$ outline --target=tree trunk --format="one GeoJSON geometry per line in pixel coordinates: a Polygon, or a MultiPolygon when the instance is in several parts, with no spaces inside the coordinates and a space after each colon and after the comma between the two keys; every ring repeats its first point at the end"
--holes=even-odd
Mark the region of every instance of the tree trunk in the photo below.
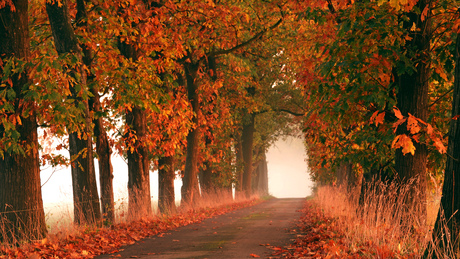
{"type": "MultiPolygon", "coordinates": [[[[101,117],[93,118],[94,128],[94,134],[96,138],[96,151],[98,158],[99,176],[100,182],[101,200],[102,212],[105,222],[110,223],[114,223],[115,221],[114,195],[113,190],[113,169],[111,161],[111,150],[110,146],[108,142],[108,138],[107,133],[103,125],[103,121],[101,117]]],[[[96,89],[92,88],[93,97],[92,98],[93,105],[91,106],[94,113],[101,111],[100,102],[98,93],[96,89]]]]}
{"type": "Polygon", "coordinates": [[[235,194],[236,198],[240,198],[244,197],[243,188],[243,178],[244,166],[243,151],[241,135],[239,134],[238,134],[235,139],[235,143],[236,169],[236,178],[237,182],[235,188],[235,194]]]}
{"type": "MultiPolygon", "coordinates": [[[[460,183],[460,128],[459,119],[454,119],[460,115],[460,35],[457,33],[456,50],[455,48],[456,61],[453,98],[452,105],[452,119],[450,123],[445,173],[441,202],[432,236],[435,246],[442,254],[436,254],[431,257],[435,258],[447,258],[453,255],[458,255],[460,252],[460,212],[460,183]],[[443,253],[448,251],[452,249],[453,254],[443,253]]],[[[433,248],[431,243],[429,248],[433,248]]],[[[426,253],[431,252],[427,249],[426,253]]]]}
{"type": "MultiPolygon", "coordinates": [[[[404,116],[408,116],[409,113],[422,120],[426,121],[428,117],[428,97],[430,71],[429,52],[430,45],[429,34],[429,17],[422,21],[420,15],[413,12],[408,14],[410,20],[403,23],[405,27],[409,31],[412,39],[406,43],[406,51],[417,53],[415,64],[416,71],[405,71],[404,73],[395,75],[395,80],[399,88],[397,96],[397,105],[399,109],[404,116]],[[419,31],[411,31],[413,24],[416,24],[419,31]]],[[[425,144],[413,141],[416,149],[414,155],[402,153],[401,149],[396,150],[395,159],[395,170],[399,173],[397,177],[401,185],[409,185],[409,192],[402,202],[406,205],[406,209],[408,213],[420,212],[426,219],[426,169],[428,152],[425,144]]],[[[407,128],[407,124],[402,124],[398,129],[397,134],[404,134],[411,135],[407,128]]],[[[422,12],[429,4],[428,0],[423,0],[418,2],[417,6],[422,12]]]]}
{"type": "MultiPolygon", "coordinates": [[[[202,170],[201,168],[199,177],[200,181],[200,185],[202,193],[203,194],[210,194],[216,187],[213,181],[213,172],[211,164],[213,164],[209,161],[207,160],[203,162],[202,170]]],[[[211,139],[207,136],[205,136],[205,149],[208,149],[211,143],[211,139]]]]}
{"type": "MultiPolygon", "coordinates": [[[[72,172],[74,207],[74,219],[77,224],[92,224],[100,221],[101,217],[100,206],[95,176],[91,130],[91,118],[90,118],[88,101],[81,98],[74,85],[71,85],[70,89],[77,108],[81,103],[84,108],[82,114],[84,122],[82,133],[74,132],[69,133],[69,148],[72,164],[71,168],[72,172]]],[[[46,3],[46,8],[50,22],[56,49],[59,54],[71,53],[78,56],[81,61],[82,52],[70,22],[70,17],[66,0],[61,1],[63,2],[46,3]]],[[[80,69],[80,71],[73,71],[70,68],[68,72],[72,77],[77,78],[76,73],[80,73],[80,81],[77,83],[82,86],[86,86],[86,75],[84,69],[80,69]]]]}
{"type": "Polygon", "coordinates": [[[242,136],[242,150],[244,163],[243,182],[243,190],[246,198],[250,198],[251,194],[251,180],[253,168],[253,139],[255,128],[254,118],[254,114],[248,114],[248,121],[243,125],[242,136]]]}
{"type": "Polygon", "coordinates": [[[362,180],[363,176],[362,174],[358,175],[353,171],[353,165],[350,163],[348,163],[348,167],[347,186],[348,199],[349,203],[353,205],[357,205],[359,200],[361,187],[362,180]]]}
{"type": "MultiPolygon", "coordinates": [[[[28,78],[28,70],[26,67],[21,75],[15,74],[10,77],[13,90],[16,94],[16,98],[11,100],[14,104],[14,114],[4,114],[18,116],[22,123],[16,124],[16,130],[20,135],[19,139],[25,153],[10,153],[1,146],[0,165],[0,223],[6,235],[0,235],[0,243],[4,242],[13,244],[25,239],[42,239],[47,233],[41,192],[37,127],[34,103],[29,100],[24,100],[22,89],[27,89],[27,85],[31,83],[28,78]]],[[[10,58],[27,61],[30,55],[28,21],[28,0],[23,0],[12,1],[16,9],[14,13],[8,4],[0,10],[0,57],[4,63],[10,58]]],[[[5,128],[1,124],[0,129],[0,136],[4,136],[5,128]]],[[[3,76],[4,72],[0,65],[0,71],[3,76]]],[[[5,91],[5,87],[0,87],[0,91],[5,91]]]]}
{"type": "MultiPolygon", "coordinates": [[[[92,50],[83,44],[81,47],[84,54],[83,58],[83,62],[88,69],[87,83],[93,96],[90,100],[89,107],[94,116],[93,120],[94,128],[94,134],[96,141],[96,151],[98,159],[100,186],[101,198],[102,216],[106,224],[113,224],[115,221],[115,215],[113,185],[113,170],[111,160],[111,149],[108,140],[108,136],[103,123],[103,118],[98,115],[101,111],[101,106],[100,97],[97,85],[94,81],[94,76],[91,71],[93,56],[92,50]]],[[[86,26],[87,12],[86,14],[85,0],[77,0],[77,13],[76,18],[78,26],[86,26]]]]}
{"type": "MultiPolygon", "coordinates": [[[[125,122],[135,139],[133,140],[127,137],[131,134],[126,133],[125,138],[127,147],[128,171],[128,215],[132,220],[142,216],[148,216],[152,215],[151,199],[150,192],[150,187],[149,168],[150,162],[148,149],[144,142],[147,133],[146,130],[147,126],[146,121],[147,116],[146,111],[137,105],[133,105],[130,109],[126,109],[125,122]]],[[[128,43],[119,39],[118,42],[118,48],[123,56],[135,62],[139,59],[139,51],[134,43],[128,43]]]]}
{"type": "Polygon", "coordinates": [[[253,162],[254,160],[252,167],[253,169],[251,179],[251,183],[252,193],[258,195],[259,193],[259,187],[260,173],[262,169],[261,166],[262,161],[261,158],[261,153],[264,150],[257,146],[256,146],[254,147],[253,148],[253,162]]]}
{"type": "Polygon", "coordinates": [[[266,156],[266,152],[264,151],[262,154],[262,160],[259,166],[260,167],[259,176],[258,189],[259,195],[264,196],[265,196],[269,195],[268,178],[268,169],[266,156]]]}
{"type": "Polygon", "coordinates": [[[201,190],[203,194],[210,194],[216,187],[214,184],[212,177],[213,175],[213,171],[211,167],[211,163],[208,161],[206,161],[202,164],[204,164],[204,170],[203,168],[200,174],[200,184],[201,190]]]}
{"type": "Polygon", "coordinates": [[[200,195],[198,181],[198,167],[197,169],[199,138],[200,134],[199,129],[198,117],[200,112],[199,106],[198,93],[197,94],[198,86],[196,81],[199,64],[189,63],[184,64],[187,84],[188,98],[191,104],[194,114],[192,121],[194,126],[187,135],[187,147],[186,158],[183,181],[183,185],[181,191],[181,203],[184,204],[192,205],[196,202],[200,195]]]}
{"type": "Polygon", "coordinates": [[[336,175],[336,182],[337,186],[347,188],[349,171],[351,169],[349,165],[351,164],[345,162],[341,162],[339,166],[335,169],[336,175]]]}
{"type": "Polygon", "coordinates": [[[162,157],[158,159],[158,163],[159,191],[159,196],[158,205],[160,213],[165,214],[172,214],[176,212],[175,200],[174,183],[175,176],[174,165],[174,157],[170,156],[165,156],[167,157],[162,157]]]}
{"type": "Polygon", "coordinates": [[[126,117],[126,123],[136,136],[136,143],[128,143],[128,145],[134,145],[133,149],[129,148],[127,152],[128,162],[128,214],[131,219],[135,219],[144,216],[151,216],[152,214],[150,189],[149,166],[150,161],[147,147],[143,144],[146,133],[146,116],[145,111],[138,107],[133,107],[132,110],[127,112],[126,117]]]}

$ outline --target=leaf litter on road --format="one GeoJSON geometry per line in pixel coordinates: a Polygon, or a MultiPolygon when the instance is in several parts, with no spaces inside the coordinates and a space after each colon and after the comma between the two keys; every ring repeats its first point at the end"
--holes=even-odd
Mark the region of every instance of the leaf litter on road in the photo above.
{"type": "Polygon", "coordinates": [[[327,217],[323,212],[319,206],[314,203],[314,201],[308,200],[301,211],[302,215],[297,224],[296,228],[291,230],[295,237],[290,244],[283,247],[270,246],[269,244],[260,244],[274,251],[273,252],[270,259],[287,258],[367,258],[374,256],[377,258],[409,258],[404,256],[398,255],[383,245],[379,246],[370,241],[357,246],[350,246],[343,232],[333,218],[327,217]]]}
{"type": "Polygon", "coordinates": [[[144,218],[127,223],[119,223],[106,228],[86,227],[79,230],[75,233],[60,236],[56,235],[29,243],[19,247],[11,247],[0,244],[0,258],[87,258],[91,258],[101,254],[111,254],[122,250],[121,246],[132,244],[146,237],[156,235],[164,235],[164,232],[178,227],[200,222],[205,219],[224,214],[231,211],[257,204],[261,200],[249,200],[220,206],[213,208],[204,208],[192,210],[171,216],[163,217],[144,218]]]}

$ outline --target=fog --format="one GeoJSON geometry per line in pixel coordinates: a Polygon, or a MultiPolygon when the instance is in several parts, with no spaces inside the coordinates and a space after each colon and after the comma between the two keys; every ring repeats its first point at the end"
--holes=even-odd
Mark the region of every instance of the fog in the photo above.
{"type": "Polygon", "coordinates": [[[287,139],[278,141],[269,149],[267,154],[268,166],[269,190],[270,194],[278,198],[297,197],[308,197],[311,193],[311,189],[313,185],[310,179],[306,159],[307,158],[303,142],[301,138],[288,137],[287,139]]]}
{"type": "MultiPolygon", "coordinates": [[[[306,156],[303,144],[301,139],[289,137],[288,139],[278,141],[269,150],[267,154],[268,165],[269,191],[273,196],[281,198],[286,197],[305,197],[310,195],[312,183],[309,179],[308,171],[305,160],[306,156]]],[[[62,168],[58,169],[46,168],[41,172],[43,202],[50,208],[56,205],[63,207],[72,205],[72,189],[70,168],[62,168]]],[[[127,185],[128,179],[127,168],[127,164],[121,157],[114,155],[112,159],[114,171],[114,192],[116,204],[127,203],[127,185]]],[[[152,200],[158,200],[158,174],[155,172],[150,174],[152,200]]],[[[180,188],[182,184],[181,179],[176,179],[175,186],[176,200],[180,200],[180,188]]],[[[97,160],[95,160],[97,173],[97,160]]],[[[99,180],[97,175],[97,182],[99,180]]]]}

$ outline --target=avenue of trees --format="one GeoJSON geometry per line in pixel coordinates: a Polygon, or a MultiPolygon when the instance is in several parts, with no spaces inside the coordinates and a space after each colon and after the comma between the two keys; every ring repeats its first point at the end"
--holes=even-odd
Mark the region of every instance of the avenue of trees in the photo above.
{"type": "Polygon", "coordinates": [[[267,175],[265,151],[280,135],[288,134],[299,126],[303,131],[312,178],[319,184],[345,184],[354,203],[360,201],[375,181],[394,183],[409,189],[394,202],[403,204],[407,213],[416,213],[426,219],[426,203],[430,177],[444,180],[442,200],[433,234],[436,245],[450,244],[459,251],[460,192],[460,154],[458,118],[460,114],[459,19],[458,2],[445,0],[335,1],[260,0],[238,1],[223,0],[163,1],[138,0],[120,1],[50,1],[0,0],[0,119],[0,213],[9,223],[11,235],[20,235],[24,229],[36,239],[46,234],[40,188],[40,164],[66,164],[71,165],[76,224],[114,222],[111,154],[116,151],[128,161],[129,216],[151,215],[150,170],[159,169],[159,208],[163,213],[175,212],[173,179],[178,171],[182,178],[181,203],[193,206],[204,195],[217,189],[230,192],[233,186],[238,197],[249,197],[254,193],[267,194],[267,175]],[[97,193],[94,158],[99,162],[101,198],[97,193]],[[56,152],[62,149],[69,150],[70,160],[56,152]],[[54,139],[61,139],[58,145],[53,144],[54,139]]]}
{"type": "Polygon", "coordinates": [[[294,77],[280,65],[287,62],[279,35],[285,19],[290,18],[290,7],[284,2],[236,1],[75,1],[61,0],[55,1],[1,0],[0,5],[0,219],[2,230],[1,242],[43,238],[47,233],[41,192],[40,167],[44,165],[66,165],[71,167],[75,224],[86,225],[115,222],[113,186],[112,154],[116,152],[124,157],[128,164],[128,216],[132,219],[153,214],[149,181],[150,171],[159,170],[159,208],[162,213],[175,213],[174,180],[178,174],[182,178],[181,204],[193,207],[202,197],[223,192],[231,195],[234,187],[238,198],[268,194],[268,183],[266,153],[269,147],[278,137],[294,132],[301,120],[292,120],[299,108],[288,106],[301,96],[290,88],[294,77]],[[99,161],[100,198],[98,192],[94,159],[99,161]]]}

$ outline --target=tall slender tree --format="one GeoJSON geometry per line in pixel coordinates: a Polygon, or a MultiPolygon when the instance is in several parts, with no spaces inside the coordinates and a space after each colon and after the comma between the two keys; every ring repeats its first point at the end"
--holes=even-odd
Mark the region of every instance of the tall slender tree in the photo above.
{"type": "Polygon", "coordinates": [[[83,66],[83,53],[71,24],[67,0],[59,2],[46,2],[46,9],[50,22],[56,50],[60,56],[69,55],[77,57],[77,64],[67,64],[64,72],[69,74],[73,81],[69,81],[71,97],[81,117],[83,126],[79,129],[75,130],[67,126],[69,133],[69,148],[71,159],[71,163],[74,206],[74,219],[77,224],[88,224],[99,222],[101,218],[101,211],[99,198],[97,188],[94,165],[92,133],[91,123],[92,119],[90,115],[88,99],[81,93],[87,91],[86,78],[87,74],[83,66]]]}
{"type": "MultiPolygon", "coordinates": [[[[115,219],[114,196],[113,189],[113,170],[111,160],[111,155],[112,153],[108,138],[107,132],[104,126],[103,117],[99,115],[102,113],[102,105],[100,99],[100,88],[94,74],[92,73],[94,54],[92,49],[87,44],[81,44],[83,55],[83,62],[87,69],[87,84],[92,96],[89,100],[89,108],[93,115],[94,135],[96,142],[96,153],[98,158],[99,178],[101,197],[102,216],[106,222],[114,223],[115,219]]],[[[90,33],[87,24],[88,15],[86,8],[86,4],[84,0],[77,0],[77,15],[76,13],[77,26],[85,32],[90,33]]]]}
{"type": "MultiPolygon", "coordinates": [[[[127,131],[125,132],[124,139],[127,149],[128,171],[128,216],[133,219],[137,217],[152,215],[150,184],[150,175],[149,173],[150,161],[147,137],[147,110],[142,101],[136,100],[126,106],[125,113],[125,123],[127,131]]],[[[127,35],[118,38],[118,48],[123,56],[127,59],[127,63],[132,66],[123,68],[131,71],[135,67],[142,53],[139,44],[139,35],[135,36],[139,29],[137,23],[130,21],[130,8],[144,8],[143,3],[140,2],[133,6],[129,5],[126,9],[120,5],[118,10],[120,18],[124,20],[128,26],[127,35]]],[[[132,80],[140,92],[140,80],[128,78],[127,85],[132,80]]],[[[134,73],[129,75],[135,77],[134,73]]]]}

